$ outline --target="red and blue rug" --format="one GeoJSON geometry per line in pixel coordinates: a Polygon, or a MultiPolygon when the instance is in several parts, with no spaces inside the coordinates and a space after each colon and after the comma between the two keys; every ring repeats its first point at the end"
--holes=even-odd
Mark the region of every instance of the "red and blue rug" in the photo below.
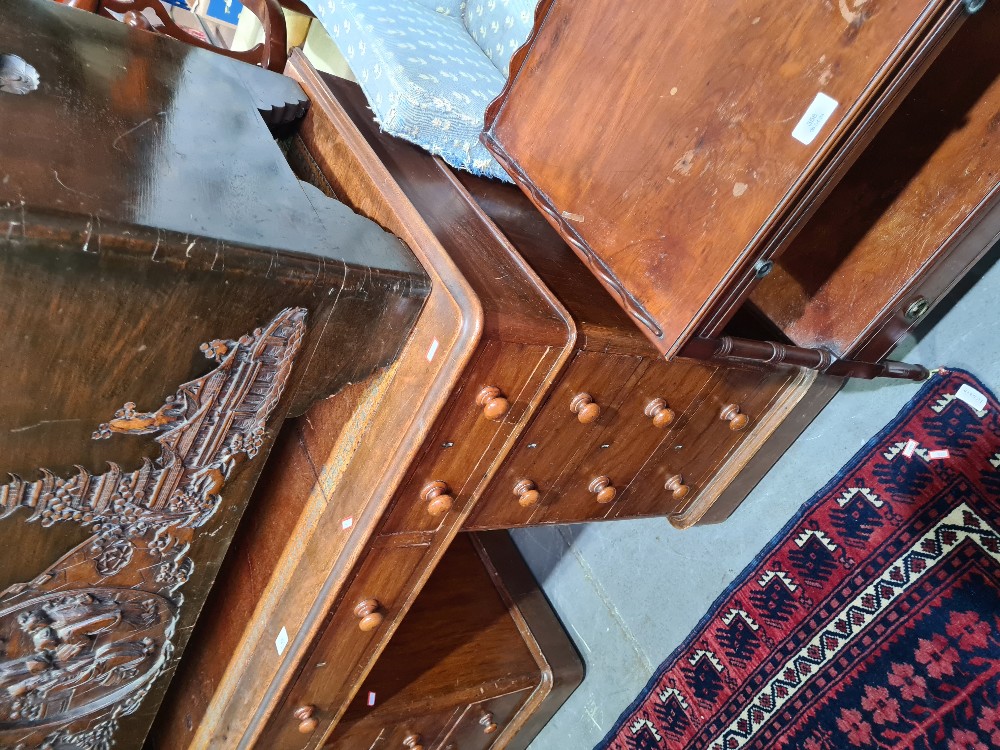
{"type": "Polygon", "coordinates": [[[865,446],[833,481],[816,494],[725,592],[682,645],[668,659],[598,747],[616,750],[740,750],[845,750],[851,748],[982,750],[1000,747],[1000,403],[969,373],[951,371],[933,377],[889,426],[865,446]]]}

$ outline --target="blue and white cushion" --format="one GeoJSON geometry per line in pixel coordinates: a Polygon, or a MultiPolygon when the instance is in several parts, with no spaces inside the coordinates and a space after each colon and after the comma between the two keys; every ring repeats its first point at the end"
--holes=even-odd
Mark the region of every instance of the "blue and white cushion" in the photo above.
{"type": "MultiPolygon", "coordinates": [[[[443,158],[449,165],[478,174],[509,181],[509,177],[479,141],[486,107],[501,91],[506,81],[506,61],[497,66],[498,54],[488,57],[467,30],[465,18],[470,0],[314,0],[309,4],[348,61],[383,131],[410,141],[443,158]]],[[[529,0],[509,0],[520,4],[529,0]]]]}
{"type": "Polygon", "coordinates": [[[515,51],[524,43],[532,28],[536,2],[532,0],[467,0],[463,16],[464,23],[469,33],[506,79],[509,73],[508,69],[510,60],[515,51]]]}

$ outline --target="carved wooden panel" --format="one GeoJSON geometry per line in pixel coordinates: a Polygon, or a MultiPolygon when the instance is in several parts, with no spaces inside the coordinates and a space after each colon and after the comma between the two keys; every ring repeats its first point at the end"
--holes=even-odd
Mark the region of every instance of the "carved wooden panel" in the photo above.
{"type": "Polygon", "coordinates": [[[208,374],[184,384],[155,411],[143,412],[127,402],[108,423],[97,426],[93,439],[104,439],[116,433],[154,437],[161,455],[130,472],[115,464],[98,476],[80,467],[75,475],[61,478],[42,468],[40,479],[30,482],[15,476],[0,489],[0,518],[17,515],[43,526],[69,522],[87,526],[93,534],[31,580],[10,587],[0,595],[0,746],[28,750],[35,748],[103,750],[112,746],[118,719],[135,711],[170,659],[175,628],[183,601],[182,589],[195,567],[187,552],[196,533],[220,508],[222,488],[240,465],[255,458],[263,443],[267,422],[285,388],[306,330],[304,308],[287,308],[262,327],[236,340],[218,339],[201,345],[201,351],[217,364],[208,374]]]}

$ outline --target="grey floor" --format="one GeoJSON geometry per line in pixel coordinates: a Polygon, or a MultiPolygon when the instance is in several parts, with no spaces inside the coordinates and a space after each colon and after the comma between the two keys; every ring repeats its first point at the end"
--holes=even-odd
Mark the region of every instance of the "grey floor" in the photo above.
{"type": "MultiPolygon", "coordinates": [[[[513,536],[587,664],[585,681],[533,742],[530,750],[587,750],[600,741],[659,665],[689,633],[717,597],[809,497],[826,483],[917,392],[918,383],[883,381],[849,383],[806,430],[726,523],[679,532],[662,519],[522,529],[513,536]]],[[[964,281],[898,349],[894,357],[928,365],[961,367],[975,374],[996,393],[1000,393],[1000,336],[997,332],[1000,302],[1000,245],[969,274],[964,281]]]]}

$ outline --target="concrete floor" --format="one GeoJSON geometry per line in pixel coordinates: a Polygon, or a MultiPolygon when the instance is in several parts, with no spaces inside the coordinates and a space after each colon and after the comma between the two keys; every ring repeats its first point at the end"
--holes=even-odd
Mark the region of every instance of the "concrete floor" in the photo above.
{"type": "MultiPolygon", "coordinates": [[[[513,532],[513,536],[584,659],[587,678],[531,745],[531,750],[586,750],[598,743],[646,683],[654,670],[692,630],[713,602],[804,502],[826,483],[916,392],[920,385],[904,381],[851,381],[795,442],[730,519],[723,524],[678,531],[662,519],[529,528],[513,532]]],[[[1000,336],[997,331],[1000,304],[1000,250],[998,244],[892,356],[932,367],[943,365],[967,369],[1000,394],[1000,336]]]]}

